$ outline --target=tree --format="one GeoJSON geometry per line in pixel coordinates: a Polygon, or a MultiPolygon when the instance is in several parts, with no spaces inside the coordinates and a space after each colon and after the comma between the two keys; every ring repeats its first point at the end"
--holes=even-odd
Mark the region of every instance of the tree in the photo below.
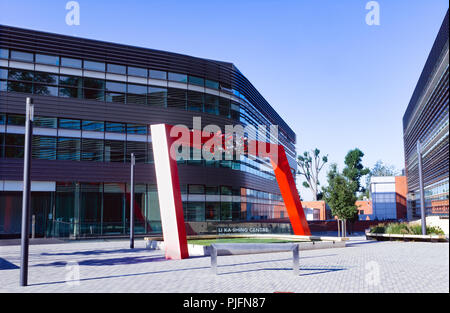
{"type": "Polygon", "coordinates": [[[350,184],[352,192],[356,195],[357,192],[365,192],[365,188],[361,186],[361,182],[360,181],[362,177],[370,173],[370,170],[362,165],[362,158],[364,154],[360,149],[356,148],[349,151],[346,156],[344,162],[346,166],[344,169],[342,174],[347,178],[350,184]]]}
{"type": "Polygon", "coordinates": [[[355,203],[356,201],[356,196],[353,191],[353,187],[351,182],[342,174],[338,172],[337,165],[333,163],[330,167],[330,171],[329,171],[327,176],[328,180],[328,186],[323,188],[323,195],[325,200],[330,207],[333,216],[337,216],[339,220],[340,219],[345,220],[354,218],[358,211],[355,203]]]}
{"type": "Polygon", "coordinates": [[[307,151],[304,152],[303,155],[299,155],[297,162],[299,166],[298,174],[299,174],[305,177],[306,181],[303,182],[303,186],[310,189],[313,195],[313,200],[317,202],[319,191],[318,189],[320,185],[319,178],[319,174],[325,163],[328,162],[328,155],[320,157],[320,150],[316,148],[317,149],[312,150],[312,155],[307,151]]]}

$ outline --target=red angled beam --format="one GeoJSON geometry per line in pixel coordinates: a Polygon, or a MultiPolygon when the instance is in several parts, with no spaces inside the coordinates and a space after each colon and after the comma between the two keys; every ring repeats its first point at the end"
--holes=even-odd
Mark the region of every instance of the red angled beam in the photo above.
{"type": "MultiPolygon", "coordinates": [[[[221,134],[207,134],[199,130],[187,131],[185,127],[163,124],[151,125],[152,142],[161,214],[161,219],[167,259],[181,259],[189,257],[188,251],[179,180],[177,164],[176,160],[171,156],[175,155],[171,146],[175,143],[201,149],[203,144],[215,136],[220,136],[222,148],[225,149],[225,136],[221,134]]],[[[259,157],[269,157],[271,162],[288,214],[295,235],[311,235],[310,231],[285,151],[282,145],[268,143],[251,140],[245,141],[244,152],[259,157]]]]}

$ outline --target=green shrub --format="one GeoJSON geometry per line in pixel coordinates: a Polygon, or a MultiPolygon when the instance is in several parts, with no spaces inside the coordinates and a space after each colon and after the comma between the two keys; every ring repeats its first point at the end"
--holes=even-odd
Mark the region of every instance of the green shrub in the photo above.
{"type": "MultiPolygon", "coordinates": [[[[440,227],[436,226],[428,226],[427,225],[426,230],[427,235],[444,235],[444,232],[440,227]]],[[[420,235],[422,235],[422,228],[421,224],[413,224],[415,225],[411,225],[410,228],[411,234],[420,235]]]]}
{"type": "Polygon", "coordinates": [[[403,223],[390,223],[386,226],[385,231],[385,233],[388,234],[409,234],[410,232],[408,225],[409,224],[403,223]]]}
{"type": "Polygon", "coordinates": [[[373,233],[378,233],[380,234],[385,233],[385,225],[383,224],[379,224],[375,226],[371,228],[370,227],[370,232],[373,233]]]}

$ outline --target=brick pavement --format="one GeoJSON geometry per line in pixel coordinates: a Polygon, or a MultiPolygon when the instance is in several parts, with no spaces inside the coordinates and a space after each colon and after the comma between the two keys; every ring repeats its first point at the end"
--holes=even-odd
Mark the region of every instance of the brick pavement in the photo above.
{"type": "Polygon", "coordinates": [[[218,276],[210,273],[210,258],[200,257],[183,260],[165,260],[163,252],[146,250],[143,240],[137,240],[133,251],[128,248],[129,241],[90,241],[45,245],[30,245],[29,287],[19,287],[20,246],[0,246],[0,292],[179,292],[196,293],[245,292],[268,293],[279,291],[286,292],[449,292],[449,243],[389,242],[352,241],[347,248],[300,251],[300,276],[294,276],[292,272],[292,257],[290,252],[281,253],[229,256],[218,256],[218,276]],[[79,282],[77,278],[77,267],[79,271],[79,282]]]}

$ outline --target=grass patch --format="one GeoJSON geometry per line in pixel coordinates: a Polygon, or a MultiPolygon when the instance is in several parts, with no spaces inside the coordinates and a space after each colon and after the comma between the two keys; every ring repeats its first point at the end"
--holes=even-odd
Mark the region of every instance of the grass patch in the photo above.
{"type": "Polygon", "coordinates": [[[214,243],[283,243],[298,242],[300,241],[292,240],[277,239],[267,238],[217,238],[215,239],[204,239],[192,240],[188,240],[188,244],[193,244],[206,246],[210,245],[214,243]]]}

